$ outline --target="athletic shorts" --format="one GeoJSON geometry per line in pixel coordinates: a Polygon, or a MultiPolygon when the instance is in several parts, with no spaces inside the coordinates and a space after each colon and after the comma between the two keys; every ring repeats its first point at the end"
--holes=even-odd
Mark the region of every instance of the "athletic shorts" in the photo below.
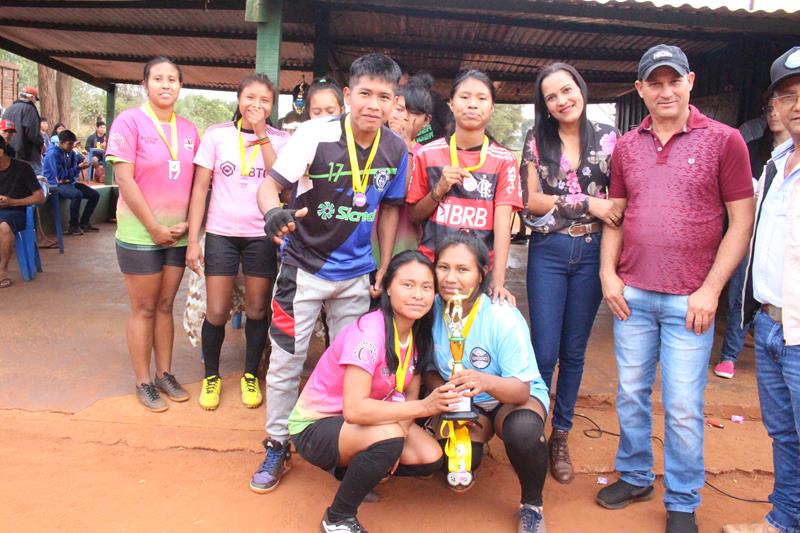
{"type": "Polygon", "coordinates": [[[258,277],[275,279],[277,272],[277,252],[275,243],[268,236],[256,237],[232,237],[206,233],[204,258],[206,275],[235,276],[239,271],[240,263],[244,275],[258,277]]]}
{"type": "Polygon", "coordinates": [[[26,228],[26,214],[25,210],[21,210],[14,208],[9,209],[0,209],[0,222],[6,222],[10,227],[12,232],[15,233],[22,231],[26,228]]]}
{"type": "Polygon", "coordinates": [[[116,246],[117,257],[120,269],[124,274],[143,275],[148,275],[158,273],[162,271],[164,266],[171,266],[184,268],[186,259],[186,246],[137,250],[124,247],[117,241],[116,246]]]}
{"type": "Polygon", "coordinates": [[[290,437],[301,457],[310,463],[334,475],[339,461],[339,435],[344,422],[343,416],[339,415],[320,419],[307,427],[300,433],[290,437]]]}

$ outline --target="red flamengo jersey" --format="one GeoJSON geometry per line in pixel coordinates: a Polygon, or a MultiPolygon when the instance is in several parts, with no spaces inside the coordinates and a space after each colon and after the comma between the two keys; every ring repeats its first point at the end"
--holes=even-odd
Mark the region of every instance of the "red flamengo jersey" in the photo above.
{"type": "MultiPolygon", "coordinates": [[[[494,211],[497,206],[510,205],[515,212],[523,209],[522,192],[520,184],[517,160],[513,153],[495,142],[491,142],[484,165],[471,172],[478,185],[471,191],[461,185],[454,185],[428,220],[423,223],[423,233],[419,248],[432,261],[436,247],[448,235],[463,229],[469,229],[482,239],[491,252],[493,248],[494,211]]],[[[414,167],[406,200],[408,204],[415,204],[427,195],[440,178],[443,167],[450,166],[449,138],[440,138],[422,147],[415,157],[414,167]]],[[[477,165],[480,158],[480,146],[473,149],[458,151],[460,166],[465,167],[477,165]]]]}

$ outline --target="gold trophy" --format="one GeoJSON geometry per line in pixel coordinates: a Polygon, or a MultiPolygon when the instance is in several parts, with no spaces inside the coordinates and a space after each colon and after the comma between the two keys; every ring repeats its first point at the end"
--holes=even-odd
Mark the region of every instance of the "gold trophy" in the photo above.
{"type": "MultiPolygon", "coordinates": [[[[465,340],[463,333],[464,327],[463,307],[462,302],[470,297],[471,291],[465,295],[457,291],[446,304],[445,310],[448,319],[446,323],[452,358],[451,365],[451,377],[464,368],[462,363],[465,340]]],[[[472,408],[472,398],[464,396],[457,402],[459,407],[457,411],[445,413],[441,416],[446,420],[461,421],[465,422],[477,420],[478,416],[472,408]]]]}
{"type": "MultiPolygon", "coordinates": [[[[469,433],[468,422],[477,420],[478,416],[472,408],[472,397],[462,396],[458,403],[458,409],[453,412],[442,413],[442,426],[440,430],[442,436],[446,438],[445,451],[448,458],[448,470],[447,483],[458,490],[465,490],[473,482],[473,476],[471,472],[471,441],[469,433]]],[[[462,362],[465,341],[464,332],[463,301],[470,297],[471,291],[464,296],[457,291],[445,305],[446,323],[452,356],[451,367],[451,377],[464,368],[462,362]]]]}

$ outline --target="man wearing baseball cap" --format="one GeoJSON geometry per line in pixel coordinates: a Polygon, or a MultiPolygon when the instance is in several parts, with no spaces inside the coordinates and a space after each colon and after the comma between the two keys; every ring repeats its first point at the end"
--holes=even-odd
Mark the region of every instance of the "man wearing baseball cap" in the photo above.
{"type": "Polygon", "coordinates": [[[618,141],[612,158],[609,196],[624,213],[624,222],[618,227],[605,225],[601,243],[601,279],[604,297],[614,316],[615,353],[619,380],[616,407],[621,433],[615,464],[621,479],[599,491],[596,501],[608,509],[619,509],[633,502],[651,499],[654,492],[651,397],[657,366],[661,367],[662,400],[664,411],[664,478],[667,533],[696,533],[695,509],[700,505],[699,489],[704,485],[704,394],[713,339],[714,317],[720,293],[745,254],[753,223],[753,190],[747,147],[737,130],[706,117],[689,102],[695,76],[682,49],[664,44],[652,47],[641,57],[635,86],[649,113],[638,128],[631,130],[618,141]],[[723,220],[727,214],[729,225],[723,236],[723,220]]]}
{"type": "Polygon", "coordinates": [[[34,103],[39,100],[38,91],[35,87],[27,86],[21,91],[18,99],[7,108],[1,118],[13,121],[16,127],[16,132],[10,144],[16,153],[16,157],[29,163],[33,167],[35,174],[40,175],[42,171],[42,147],[44,142],[40,134],[40,115],[34,103]]]}
{"type": "Polygon", "coordinates": [[[800,531],[800,274],[800,133],[800,45],[787,51],[773,62],[770,72],[771,83],[767,91],[772,105],[791,138],[774,149],[758,183],[757,223],[750,247],[750,256],[743,294],[743,319],[751,320],[755,315],[755,358],[762,420],[773,442],[774,486],[769,499],[773,506],[763,522],[755,524],[727,525],[722,529],[727,533],[792,533],[800,531]]]}
{"type": "Polygon", "coordinates": [[[0,119],[0,135],[6,142],[6,147],[5,154],[12,158],[16,158],[16,154],[14,149],[10,144],[13,138],[16,131],[15,125],[13,121],[5,119],[0,119]]]}

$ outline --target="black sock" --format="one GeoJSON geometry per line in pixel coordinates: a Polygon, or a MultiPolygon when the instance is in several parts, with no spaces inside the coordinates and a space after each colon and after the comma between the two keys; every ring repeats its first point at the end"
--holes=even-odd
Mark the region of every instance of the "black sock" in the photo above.
{"type": "Polygon", "coordinates": [[[366,450],[356,454],[348,466],[331,506],[327,509],[328,517],[332,522],[338,522],[356,515],[358,509],[364,498],[388,473],[401,454],[404,442],[403,438],[397,437],[377,442],[371,445],[366,450]]]}
{"type": "Polygon", "coordinates": [[[546,440],[544,436],[544,422],[538,414],[528,408],[511,412],[506,418],[503,427],[503,438],[507,454],[521,484],[521,503],[536,506],[542,506],[542,492],[548,468],[548,452],[546,440]]]}
{"type": "Polygon", "coordinates": [[[268,319],[252,319],[247,317],[245,325],[246,351],[245,367],[244,372],[256,376],[261,359],[263,353],[266,345],[268,332],[268,319]]]}
{"type": "Polygon", "coordinates": [[[403,477],[426,476],[432,474],[441,469],[444,456],[434,462],[425,464],[405,465],[400,463],[393,476],[403,477]]]}
{"type": "Polygon", "coordinates": [[[211,324],[206,317],[202,325],[201,334],[201,344],[205,367],[205,377],[219,375],[219,370],[220,354],[225,335],[225,325],[218,326],[211,324]]]}

